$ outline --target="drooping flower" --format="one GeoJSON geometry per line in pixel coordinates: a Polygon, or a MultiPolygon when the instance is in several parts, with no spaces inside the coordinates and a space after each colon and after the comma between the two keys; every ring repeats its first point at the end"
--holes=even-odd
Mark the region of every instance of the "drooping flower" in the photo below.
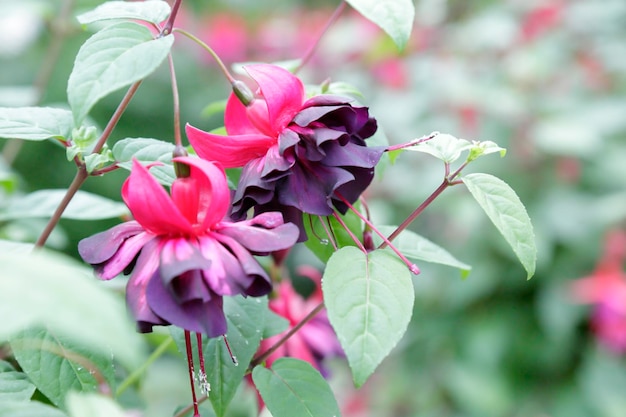
{"type": "Polygon", "coordinates": [[[333,208],[344,214],[348,208],[337,195],[341,195],[350,203],[355,202],[373,179],[374,169],[384,151],[384,147],[367,147],[364,141],[375,133],[377,125],[366,107],[351,105],[352,99],[347,97],[325,94],[306,99],[302,82],[286,70],[273,65],[259,64],[244,67],[258,86],[256,97],[246,108],[233,93],[228,100],[225,113],[226,136],[208,133],[191,126],[186,126],[187,137],[199,156],[205,159],[219,162],[226,168],[243,167],[233,202],[233,217],[242,218],[252,206],[257,213],[279,210],[285,215],[285,219],[298,224],[301,232],[300,241],[305,239],[302,223],[302,213],[327,216],[333,213],[333,208]]]}
{"type": "Polygon", "coordinates": [[[105,280],[111,279],[121,273],[132,273],[127,285],[126,300],[141,332],[150,332],[154,325],[174,324],[186,330],[206,334],[212,338],[226,333],[226,320],[222,309],[223,297],[236,295],[261,296],[271,292],[271,283],[265,271],[253,256],[287,248],[294,244],[298,235],[297,227],[284,221],[279,212],[267,212],[246,221],[234,222],[226,217],[230,204],[230,193],[224,171],[215,164],[198,158],[178,157],[174,161],[189,168],[189,177],[175,179],[169,194],[139,162],[133,161],[132,172],[122,187],[122,196],[134,219],[82,240],[78,247],[81,258],[94,266],[98,277],[105,280]]]}
{"type": "MultiPolygon", "coordinates": [[[[266,360],[268,366],[278,358],[287,356],[297,358],[310,363],[324,375],[328,374],[322,360],[334,357],[345,356],[337,337],[329,321],[325,310],[321,310],[313,318],[308,321],[284,343],[277,348],[266,360]]],[[[263,352],[271,347],[311,312],[319,306],[323,299],[321,288],[321,274],[312,267],[299,267],[300,274],[312,279],[316,285],[314,291],[309,297],[305,298],[296,291],[289,281],[283,281],[278,284],[275,290],[276,296],[269,301],[269,307],[276,314],[286,319],[289,323],[288,329],[279,334],[263,340],[258,351],[263,352]]]]}
{"type": "Polygon", "coordinates": [[[594,305],[591,320],[592,327],[598,338],[603,344],[616,353],[626,353],[626,273],[623,267],[623,262],[626,257],[626,234],[620,231],[615,231],[608,234],[605,244],[605,252],[602,258],[591,275],[574,281],[571,285],[571,292],[573,297],[577,302],[594,305]]]}

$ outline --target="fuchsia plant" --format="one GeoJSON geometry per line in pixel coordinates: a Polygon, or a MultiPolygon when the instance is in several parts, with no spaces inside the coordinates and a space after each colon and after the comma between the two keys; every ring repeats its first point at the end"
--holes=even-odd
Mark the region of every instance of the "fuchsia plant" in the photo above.
{"type": "MultiPolygon", "coordinates": [[[[394,146],[371,144],[378,127],[368,108],[351,97],[336,92],[331,82],[310,90],[318,93],[308,95],[303,82],[295,73],[275,64],[245,65],[253,90],[234,78],[211,47],[175,24],[181,0],[176,0],[172,8],[163,1],[129,2],[111,1],[78,17],[82,24],[110,22],[87,40],[79,52],[67,88],[71,111],[47,108],[0,109],[3,136],[32,140],[55,139],[66,147],[68,158],[77,165],[77,174],[37,243],[42,246],[85,180],[123,167],[131,171],[120,192],[133,219],[80,241],[77,252],[105,280],[130,273],[125,293],[127,304],[141,332],[152,332],[156,326],[174,325],[184,330],[184,340],[175,328],[156,356],[174,339],[187,357],[194,403],[175,415],[200,415],[199,403],[209,397],[216,415],[223,416],[241,381],[248,375],[274,417],[340,415],[332,391],[318,370],[324,357],[346,355],[356,387],[362,385],[403,336],[411,317],[414,297],[412,276],[420,271],[414,262],[432,261],[466,269],[470,268],[434,244],[422,252],[423,239],[406,228],[448,187],[464,184],[514,250],[530,277],[534,272],[536,251],[530,221],[518,197],[503,181],[487,174],[463,174],[463,170],[479,156],[506,152],[491,141],[469,141],[438,132],[394,146]],[[188,156],[182,142],[176,78],[171,52],[176,34],[197,41],[218,63],[233,90],[224,111],[225,136],[187,125],[185,131],[195,156],[188,156]],[[386,152],[397,154],[406,151],[425,152],[443,161],[443,183],[398,226],[377,226],[370,217],[363,196],[386,152]],[[139,86],[167,58],[169,62],[174,104],[174,143],[148,138],[126,138],[107,148],[108,139],[139,86]],[[289,278],[290,260],[280,256],[261,260],[261,256],[288,249],[302,241],[325,265],[313,295],[305,300],[295,291],[289,278]],[[97,135],[86,116],[99,100],[123,86],[131,87],[101,134],[97,135]],[[224,169],[242,168],[232,198],[224,169]],[[195,371],[192,348],[198,348],[199,373],[195,371]],[[197,399],[194,382],[198,382],[206,396],[197,399]],[[216,344],[219,336],[233,344],[216,344]],[[147,152],[145,148],[160,148],[159,154],[147,152]],[[287,329],[276,315],[288,319],[287,329]],[[15,121],[26,128],[15,129],[15,121]],[[190,332],[196,332],[195,346],[190,332]]],[[[409,36],[414,12],[412,2],[397,0],[396,19],[381,19],[370,2],[353,0],[348,3],[387,32],[401,49],[409,36]]],[[[118,390],[118,395],[140,377],[146,366],[131,373],[118,390]]],[[[301,69],[314,51],[314,46],[298,64],[301,69]]],[[[346,4],[342,3],[330,21],[338,18],[346,4]]]]}

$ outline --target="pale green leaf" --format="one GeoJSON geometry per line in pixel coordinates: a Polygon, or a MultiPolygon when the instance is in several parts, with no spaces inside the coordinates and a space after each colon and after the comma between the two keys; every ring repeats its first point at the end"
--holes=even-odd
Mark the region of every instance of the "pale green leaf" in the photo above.
{"type": "Polygon", "coordinates": [[[11,139],[19,139],[39,141],[52,138],[59,139],[68,139],[71,135],[74,124],[72,114],[69,110],[47,107],[28,107],[12,108],[0,107],[0,138],[11,139]]]}
{"type": "MultiPolygon", "coordinates": [[[[58,189],[60,190],[41,190],[19,197],[13,198],[7,207],[0,211],[0,220],[9,220],[27,218],[50,217],[59,205],[65,195],[66,190],[58,189]]],[[[78,191],[64,212],[62,218],[78,220],[94,220],[121,217],[130,213],[125,204],[118,202],[90,193],[83,191],[78,191]]]]}
{"type": "Polygon", "coordinates": [[[21,368],[36,386],[52,403],[61,408],[65,409],[65,398],[68,393],[73,390],[84,392],[89,391],[93,392],[99,389],[102,384],[106,384],[114,391],[115,372],[110,354],[96,353],[89,347],[48,330],[38,329],[30,329],[13,336],[11,340],[11,348],[14,355],[21,368]]]}
{"type": "Polygon", "coordinates": [[[35,391],[36,387],[31,383],[23,372],[16,371],[10,363],[4,361],[0,361],[0,403],[11,401],[21,401],[25,402],[29,401],[35,391]]]}
{"type": "Polygon", "coordinates": [[[155,162],[160,162],[164,165],[155,166],[150,169],[151,172],[159,182],[165,185],[171,184],[175,180],[175,175],[171,159],[175,144],[151,138],[126,138],[115,143],[112,150],[115,159],[120,167],[131,170],[133,157],[143,164],[149,164],[155,162]]]}
{"type": "Polygon", "coordinates": [[[366,254],[354,247],[344,247],[336,252],[329,260],[322,281],[322,286],[329,319],[347,356],[352,372],[355,385],[361,386],[402,337],[411,318],[414,296],[411,275],[407,266],[394,255],[386,251],[378,250],[366,254]]]}
{"type": "MultiPolygon", "coordinates": [[[[392,242],[401,253],[409,259],[416,261],[423,261],[445,265],[460,269],[466,275],[471,270],[471,266],[457,259],[447,251],[424,237],[410,230],[405,230],[398,236],[392,242]]],[[[387,237],[397,228],[393,226],[381,226],[377,229],[387,237]]],[[[377,234],[373,234],[374,238],[374,242],[376,246],[381,244],[382,240],[377,234]]]]}
{"type": "Polygon", "coordinates": [[[148,1],[133,2],[127,1],[112,1],[106,2],[97,7],[93,10],[77,16],[78,21],[82,24],[87,24],[103,20],[118,19],[128,19],[145,21],[156,24],[163,22],[170,14],[170,7],[167,2],[158,0],[150,0],[148,1]]]}
{"type": "Polygon", "coordinates": [[[349,4],[366,18],[376,24],[389,35],[400,50],[404,49],[410,37],[412,31],[415,15],[415,7],[412,0],[346,0],[349,4]]]}
{"type": "Polygon", "coordinates": [[[527,272],[528,280],[534,275],[535,269],[537,252],[532,224],[524,206],[514,191],[502,180],[489,174],[475,173],[463,176],[463,181],[470,192],[511,247],[527,272]]]}
{"type": "Polygon", "coordinates": [[[450,163],[454,162],[460,157],[462,152],[472,148],[472,143],[464,139],[460,139],[448,134],[437,134],[431,138],[416,145],[404,149],[408,151],[415,151],[429,154],[445,162],[450,163]]]}
{"type": "Polygon", "coordinates": [[[280,358],[273,363],[270,369],[260,366],[255,367],[252,373],[252,378],[268,409],[274,417],[340,417],[340,411],[336,400],[328,384],[321,374],[308,363],[294,358],[280,358]]]}
{"type": "Polygon", "coordinates": [[[31,253],[35,245],[31,243],[18,242],[2,239],[0,239],[0,253],[15,253],[26,254],[31,253]]]}
{"type": "Polygon", "coordinates": [[[170,35],[155,39],[149,29],[141,25],[130,22],[124,22],[107,27],[90,37],[82,46],[77,55],[72,72],[69,77],[67,90],[69,103],[73,113],[75,122],[79,124],[99,100],[109,94],[121,88],[141,80],[151,74],[163,61],[167,56],[175,39],[170,35]]]}
{"type": "Polygon", "coordinates": [[[84,393],[70,392],[66,399],[67,408],[70,416],[75,417],[128,417],[124,410],[111,398],[95,393],[84,393]]]}
{"type": "Polygon", "coordinates": [[[467,160],[469,162],[473,161],[479,157],[498,152],[502,158],[506,155],[506,149],[499,146],[494,142],[490,141],[473,141],[470,150],[467,160]]]}
{"type": "Polygon", "coordinates": [[[31,326],[45,326],[53,332],[79,342],[104,355],[111,355],[128,367],[133,367],[141,360],[142,352],[141,339],[135,332],[133,323],[129,320],[123,300],[102,287],[92,275],[90,271],[81,267],[69,258],[41,250],[36,253],[27,255],[0,252],[0,317],[11,318],[0,321],[0,341],[7,340],[25,328],[31,326]]]}
{"type": "Polygon", "coordinates": [[[42,403],[35,401],[24,402],[20,401],[0,401],[0,417],[67,417],[67,415],[58,409],[42,403]]]}

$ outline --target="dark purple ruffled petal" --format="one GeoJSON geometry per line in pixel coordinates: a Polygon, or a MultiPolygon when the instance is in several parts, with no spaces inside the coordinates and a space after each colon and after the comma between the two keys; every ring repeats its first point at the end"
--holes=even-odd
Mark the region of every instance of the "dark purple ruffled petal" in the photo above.
{"type": "Polygon", "coordinates": [[[337,142],[332,142],[324,145],[323,147],[327,156],[324,160],[324,164],[329,166],[346,167],[373,168],[376,166],[385,150],[385,147],[380,146],[376,147],[372,147],[360,146],[353,143],[349,143],[344,146],[340,146],[337,142]]]}
{"type": "Polygon", "coordinates": [[[354,178],[351,173],[346,170],[341,168],[329,167],[319,164],[312,165],[306,170],[302,168],[302,163],[292,168],[292,175],[282,180],[278,193],[280,203],[297,208],[303,212],[311,214],[327,216],[332,214],[333,210],[331,201],[331,197],[336,189],[342,185],[351,182],[354,178]]]}
{"type": "Polygon", "coordinates": [[[276,212],[266,212],[258,215],[249,220],[233,223],[223,223],[218,230],[219,234],[227,236],[234,239],[251,252],[256,255],[264,255],[270,252],[289,248],[294,245],[298,237],[299,232],[296,226],[290,223],[284,224],[282,213],[276,212]]]}
{"type": "MultiPolygon", "coordinates": [[[[147,289],[147,301],[151,309],[163,320],[189,331],[203,333],[210,337],[216,337],[226,333],[227,329],[226,319],[223,310],[223,298],[213,293],[207,301],[202,297],[191,298],[183,302],[178,302],[171,294],[172,290],[166,286],[161,276],[157,271],[149,282],[147,289]]],[[[187,279],[202,280],[200,274],[186,274],[175,279],[187,279]]],[[[202,285],[197,283],[193,284],[186,283],[192,286],[202,285]]]]}

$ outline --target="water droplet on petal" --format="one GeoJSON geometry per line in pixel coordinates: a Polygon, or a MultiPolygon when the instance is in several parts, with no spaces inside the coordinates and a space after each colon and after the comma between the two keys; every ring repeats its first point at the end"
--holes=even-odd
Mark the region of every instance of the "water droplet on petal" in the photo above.
{"type": "Polygon", "coordinates": [[[320,238],[319,243],[323,245],[327,245],[329,244],[329,240],[327,239],[321,239],[320,238]]]}

